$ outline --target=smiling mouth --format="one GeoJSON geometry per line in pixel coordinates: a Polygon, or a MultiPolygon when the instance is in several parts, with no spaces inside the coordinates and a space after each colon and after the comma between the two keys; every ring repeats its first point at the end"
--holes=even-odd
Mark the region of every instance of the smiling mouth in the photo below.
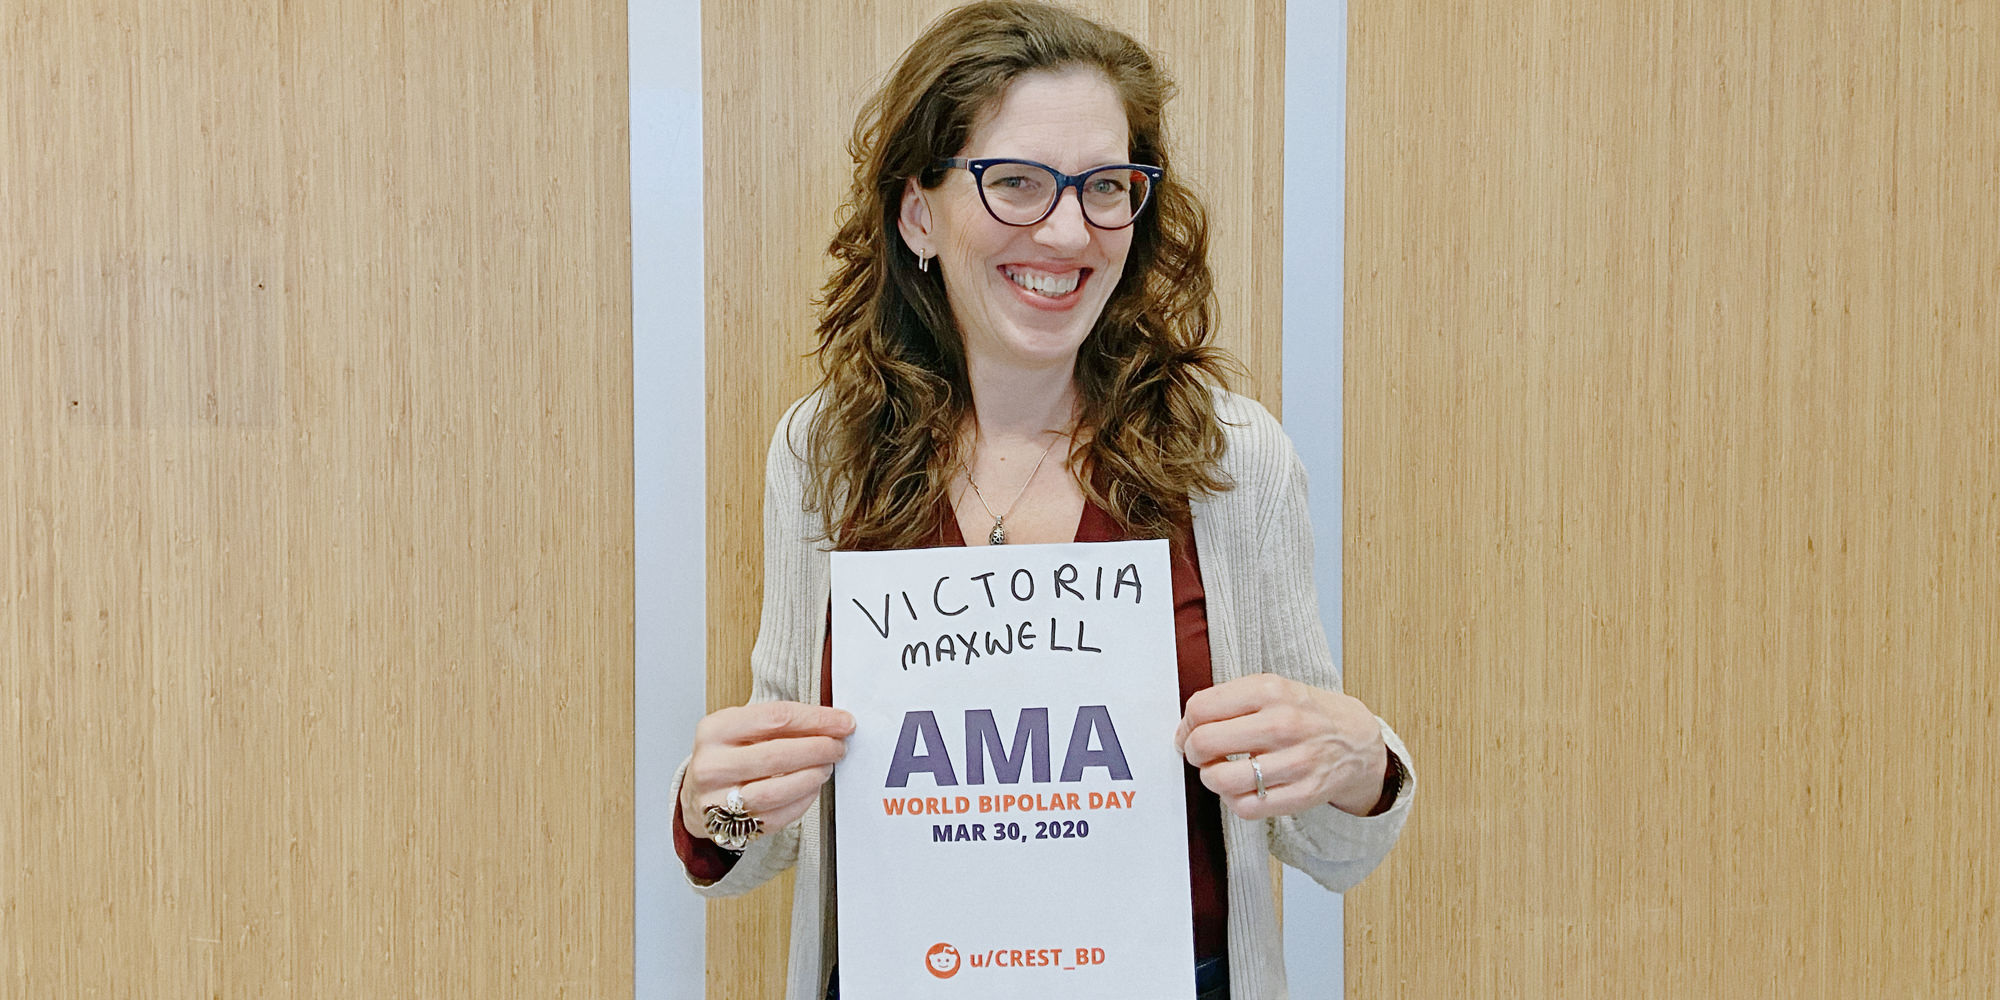
{"type": "Polygon", "coordinates": [[[1061,298],[1075,291],[1089,270],[1081,269],[1058,275],[1034,272],[1007,267],[1001,267],[1003,274],[1018,287],[1047,298],[1061,298]]]}

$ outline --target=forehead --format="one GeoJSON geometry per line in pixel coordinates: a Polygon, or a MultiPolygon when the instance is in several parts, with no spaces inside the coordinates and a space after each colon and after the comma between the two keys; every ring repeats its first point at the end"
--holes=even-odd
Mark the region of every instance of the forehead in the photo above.
{"type": "Polygon", "coordinates": [[[1103,74],[1095,69],[1077,68],[1057,72],[1037,71],[1017,77],[979,116],[961,154],[971,157],[1005,156],[1038,160],[1068,171],[1129,158],[1129,128],[1123,105],[1115,88],[1103,74]]]}

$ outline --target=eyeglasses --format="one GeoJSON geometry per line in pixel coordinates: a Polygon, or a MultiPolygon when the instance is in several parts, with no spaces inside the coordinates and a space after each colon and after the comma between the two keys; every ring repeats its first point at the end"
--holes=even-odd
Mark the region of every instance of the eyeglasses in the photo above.
{"type": "Polygon", "coordinates": [[[1039,162],[1007,158],[970,159],[955,157],[938,160],[934,165],[937,169],[963,168],[972,173],[984,206],[998,222],[1021,227],[1036,225],[1052,214],[1064,189],[1075,187],[1085,221],[1098,229],[1113,230],[1129,227],[1147,205],[1153,190],[1165,174],[1161,167],[1133,164],[1115,164],[1096,167],[1073,177],[1039,162]]]}

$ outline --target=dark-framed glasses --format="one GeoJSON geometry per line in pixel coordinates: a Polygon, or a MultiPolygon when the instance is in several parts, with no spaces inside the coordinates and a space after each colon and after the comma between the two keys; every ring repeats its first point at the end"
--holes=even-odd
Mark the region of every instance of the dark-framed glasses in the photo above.
{"type": "Polygon", "coordinates": [[[973,176],[984,206],[996,220],[1011,226],[1034,226],[1052,214],[1064,189],[1075,188],[1085,221],[1098,229],[1115,230],[1130,226],[1145,207],[1165,172],[1160,167],[1136,164],[1114,164],[1095,167],[1077,175],[1068,175],[1040,162],[1010,158],[952,158],[937,160],[936,169],[967,169],[973,176]]]}

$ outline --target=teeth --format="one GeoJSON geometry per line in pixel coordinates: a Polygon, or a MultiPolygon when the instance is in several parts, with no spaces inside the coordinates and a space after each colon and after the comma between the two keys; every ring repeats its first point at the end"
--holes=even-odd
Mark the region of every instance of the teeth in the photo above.
{"type": "Polygon", "coordinates": [[[1017,285],[1046,296],[1057,297],[1067,294],[1076,288],[1080,279],[1080,272],[1072,272],[1066,275],[1060,276],[1033,274],[1009,269],[1006,274],[1017,285]]]}

